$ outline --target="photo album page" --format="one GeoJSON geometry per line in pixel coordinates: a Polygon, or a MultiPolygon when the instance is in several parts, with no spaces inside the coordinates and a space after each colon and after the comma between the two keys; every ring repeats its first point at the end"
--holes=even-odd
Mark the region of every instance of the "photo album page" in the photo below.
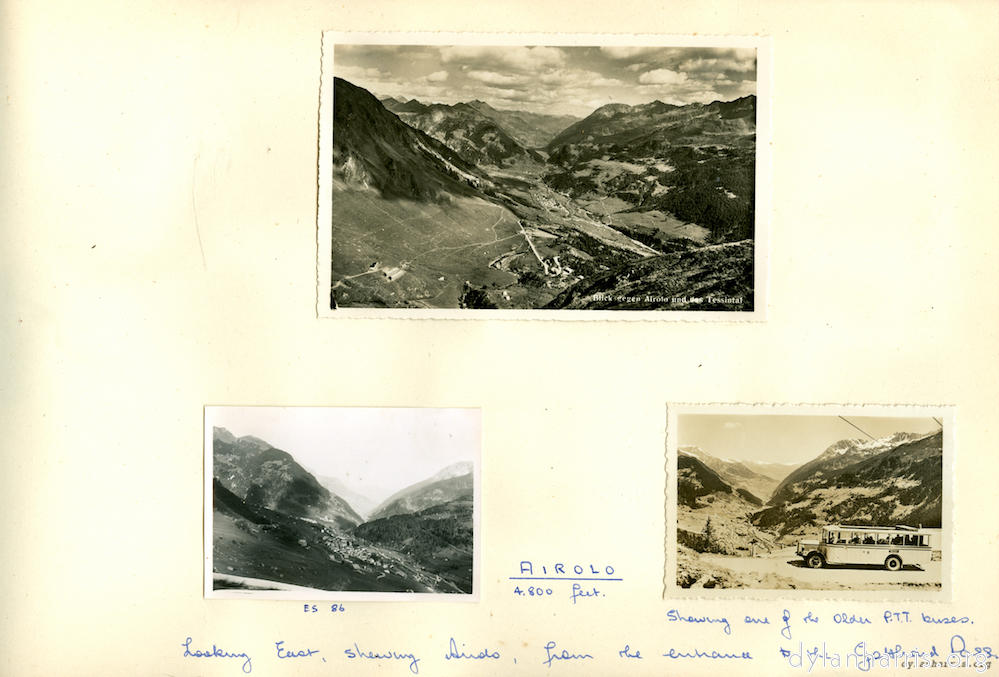
{"type": "Polygon", "coordinates": [[[951,668],[968,675],[999,669],[999,502],[995,493],[999,369],[999,5],[982,0],[909,2],[726,0],[704,3],[437,0],[256,3],[118,1],[86,6],[59,0],[0,6],[0,148],[0,275],[4,288],[0,398],[6,431],[0,456],[2,667],[10,677],[314,675],[405,677],[902,674],[951,668]]]}

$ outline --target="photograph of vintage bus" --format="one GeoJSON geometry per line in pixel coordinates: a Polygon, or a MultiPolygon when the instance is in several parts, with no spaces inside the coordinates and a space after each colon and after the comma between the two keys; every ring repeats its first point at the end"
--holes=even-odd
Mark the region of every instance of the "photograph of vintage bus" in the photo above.
{"type": "Polygon", "coordinates": [[[668,508],[675,513],[675,550],[667,561],[667,581],[675,576],[676,590],[689,590],[691,595],[713,595],[714,590],[797,591],[842,591],[864,599],[891,593],[911,598],[940,599],[949,594],[951,554],[949,543],[952,507],[948,478],[952,476],[950,416],[928,408],[809,406],[718,405],[672,405],[669,423],[677,433],[667,439],[667,454],[675,457],[675,486],[667,484],[668,508]]]}
{"type": "Polygon", "coordinates": [[[941,530],[901,525],[885,526],[828,525],[822,528],[821,540],[799,540],[796,553],[803,558],[808,567],[815,569],[828,565],[874,565],[883,566],[890,571],[899,571],[904,567],[917,567],[924,570],[932,559],[939,559],[941,554],[941,530]]]}

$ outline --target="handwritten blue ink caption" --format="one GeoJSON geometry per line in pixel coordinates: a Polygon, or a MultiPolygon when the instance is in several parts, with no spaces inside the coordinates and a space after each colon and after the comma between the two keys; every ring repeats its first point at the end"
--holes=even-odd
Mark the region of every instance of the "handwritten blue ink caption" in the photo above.
{"type": "Polygon", "coordinates": [[[192,651],[190,646],[193,640],[190,636],[182,644],[185,649],[183,657],[206,658],[241,658],[245,659],[242,667],[242,672],[249,674],[252,670],[251,658],[244,652],[236,653],[223,650],[213,644],[211,651],[196,650],[192,651]]]}
{"type": "MultiPolygon", "coordinates": [[[[572,587],[568,595],[574,606],[580,600],[592,598],[605,597],[605,592],[600,588],[590,583],[621,582],[623,578],[615,576],[615,568],[609,565],[596,566],[591,563],[586,565],[576,564],[571,566],[563,563],[555,563],[548,572],[549,565],[540,565],[540,575],[535,575],[535,564],[530,561],[520,561],[520,576],[511,576],[509,580],[516,581],[545,581],[572,582],[572,587]]],[[[518,584],[513,591],[514,595],[530,597],[552,597],[555,593],[555,588],[546,586],[529,586],[522,588],[518,584]]]]}
{"type": "Polygon", "coordinates": [[[358,645],[354,642],[353,649],[345,649],[344,654],[350,659],[359,658],[377,660],[410,660],[409,669],[414,674],[418,674],[419,670],[418,663],[420,659],[416,657],[413,653],[402,653],[394,651],[390,651],[380,654],[373,651],[366,652],[359,649],[358,645]]]}
{"type": "Polygon", "coordinates": [[[499,651],[490,652],[487,648],[478,653],[464,653],[465,644],[462,644],[462,651],[459,652],[455,638],[450,638],[449,650],[445,657],[446,660],[463,659],[480,660],[487,659],[491,659],[495,660],[500,658],[499,651]]]}
{"type": "Polygon", "coordinates": [[[291,651],[284,648],[285,641],[281,641],[275,642],[276,646],[277,657],[281,659],[310,657],[321,652],[317,650],[309,649],[297,651],[291,651]]]}
{"type": "MultiPolygon", "coordinates": [[[[343,604],[333,603],[328,610],[332,613],[344,613],[346,610],[343,604]]],[[[320,606],[313,604],[304,604],[304,613],[318,613],[320,610],[320,606]]],[[[324,609],[325,605],[323,605],[324,609]]]]}
{"type": "Polygon", "coordinates": [[[556,652],[556,643],[553,641],[548,641],[544,647],[546,654],[546,659],[541,663],[551,668],[553,661],[573,661],[578,660],[593,659],[593,656],[588,654],[573,654],[564,649],[560,652],[556,652]]]}
{"type": "Polygon", "coordinates": [[[712,624],[721,624],[726,635],[731,635],[731,624],[725,617],[715,618],[704,616],[685,616],[675,609],[673,609],[667,612],[667,620],[673,622],[681,622],[697,624],[705,623],[712,624]]]}
{"type": "Polygon", "coordinates": [[[902,650],[901,645],[881,651],[868,652],[866,641],[858,643],[851,652],[846,653],[845,657],[837,652],[830,652],[824,641],[820,652],[819,646],[807,650],[800,641],[797,653],[781,648],[780,655],[787,659],[791,668],[807,667],[809,673],[816,667],[827,668],[839,668],[845,666],[848,670],[851,666],[863,672],[869,671],[874,667],[902,669],[944,667],[974,667],[979,674],[989,669],[994,655],[990,647],[975,647],[974,652],[968,650],[964,638],[958,634],[950,638],[950,653],[946,659],[938,661],[933,659],[942,657],[933,644],[929,651],[921,651],[916,647],[909,651],[902,650]]]}
{"type": "Polygon", "coordinates": [[[520,576],[511,577],[511,580],[557,580],[580,581],[619,581],[624,579],[618,578],[613,578],[615,571],[612,566],[596,567],[592,564],[584,565],[575,564],[567,572],[565,563],[557,563],[552,567],[553,571],[549,574],[547,565],[541,565],[542,576],[534,576],[534,564],[530,561],[521,561],[520,566],[520,576]]]}
{"type": "MultiPolygon", "coordinates": [[[[974,620],[967,616],[935,616],[922,612],[916,612],[907,610],[899,611],[885,610],[880,618],[886,624],[894,625],[918,622],[931,625],[974,625],[974,620]]],[[[831,620],[835,625],[874,625],[876,621],[872,621],[870,617],[861,614],[842,611],[826,617],[827,621],[831,620]]],[[[790,612],[785,609],[781,619],[784,623],[781,633],[785,639],[791,639],[791,620],[790,612]]],[[[813,624],[820,624],[821,618],[811,610],[801,619],[806,625],[813,624]]],[[[751,622],[748,615],[745,623],[751,622]]]]}

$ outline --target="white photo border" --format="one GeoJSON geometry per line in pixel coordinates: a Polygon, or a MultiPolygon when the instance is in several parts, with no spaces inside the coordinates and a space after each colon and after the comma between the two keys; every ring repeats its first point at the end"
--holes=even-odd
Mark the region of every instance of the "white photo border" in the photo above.
{"type": "Polygon", "coordinates": [[[730,322],[765,322],[769,307],[769,262],[771,207],[771,149],[772,127],[771,104],[771,40],[769,36],[609,34],[367,32],[340,32],[331,30],[323,33],[319,100],[317,242],[317,317],[325,318],[384,319],[621,320],[711,321],[730,322]],[[573,46],[633,46],[751,48],[757,49],[757,102],[754,249],[754,303],[752,311],[586,310],[499,309],[332,308],[332,290],[333,114],[334,46],[338,44],[410,45],[573,46]]]}
{"type": "Polygon", "coordinates": [[[304,406],[300,407],[255,405],[221,405],[204,407],[204,511],[203,592],[205,599],[243,599],[299,601],[370,601],[476,603],[480,601],[482,582],[481,574],[482,560],[482,479],[483,417],[481,408],[455,407],[326,407],[304,406]],[[477,447],[475,451],[473,482],[473,525],[472,592],[467,594],[358,591],[329,591],[301,586],[285,585],[285,590],[251,590],[231,589],[215,590],[213,584],[213,431],[218,413],[224,410],[242,410],[246,412],[290,409],[303,412],[310,410],[363,410],[371,412],[408,410],[412,411],[455,412],[475,418],[472,422],[478,428],[477,447]]]}
{"type": "Polygon", "coordinates": [[[712,404],[670,403],[667,407],[667,424],[665,444],[666,487],[665,492],[666,532],[664,536],[665,553],[663,599],[743,599],[747,600],[800,599],[900,602],[905,601],[949,602],[953,600],[953,573],[955,553],[953,538],[956,508],[954,494],[957,407],[950,405],[849,405],[827,404],[712,404]],[[684,588],[677,585],[677,470],[678,418],[684,414],[778,416],[800,416],[935,417],[942,422],[943,434],[942,485],[942,540],[945,553],[941,562],[941,590],[803,590],[740,588],[684,588]]]}

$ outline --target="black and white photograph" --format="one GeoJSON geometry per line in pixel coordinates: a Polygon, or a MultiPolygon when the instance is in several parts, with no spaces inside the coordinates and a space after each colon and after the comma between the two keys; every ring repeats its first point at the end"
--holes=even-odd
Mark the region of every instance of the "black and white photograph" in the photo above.
{"type": "Polygon", "coordinates": [[[477,598],[476,569],[481,418],[479,409],[255,407],[206,407],[206,568],[206,597],[256,597],[290,599],[401,599],[473,601],[477,598]]]}
{"type": "Polygon", "coordinates": [[[949,568],[949,423],[945,412],[833,407],[801,410],[793,407],[766,410],[748,407],[683,408],[671,421],[675,420],[675,555],[667,564],[675,564],[676,587],[699,592],[715,590],[797,590],[942,593],[949,568]]]}
{"type": "Polygon", "coordinates": [[[320,271],[329,270],[328,310],[371,309],[479,310],[666,311],[749,320],[760,302],[765,275],[757,194],[765,173],[758,170],[758,128],[767,139],[759,82],[768,67],[753,39],[651,44],[360,44],[358,36],[327,35],[323,47],[333,81],[325,80],[323,103],[331,130],[320,149],[331,208],[320,213],[320,271]]]}

